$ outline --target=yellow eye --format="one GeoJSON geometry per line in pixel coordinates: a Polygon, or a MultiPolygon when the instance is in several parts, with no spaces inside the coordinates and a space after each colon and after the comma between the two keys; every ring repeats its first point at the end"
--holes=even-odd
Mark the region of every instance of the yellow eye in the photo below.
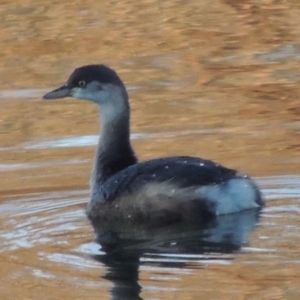
{"type": "Polygon", "coordinates": [[[83,88],[86,86],[86,81],[82,80],[81,79],[78,83],[78,87],[83,88]]]}

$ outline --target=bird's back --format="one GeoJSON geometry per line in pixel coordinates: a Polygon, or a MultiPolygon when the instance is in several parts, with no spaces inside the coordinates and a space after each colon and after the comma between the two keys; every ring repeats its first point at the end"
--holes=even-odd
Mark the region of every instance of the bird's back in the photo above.
{"type": "Polygon", "coordinates": [[[238,176],[237,172],[234,170],[226,168],[211,161],[193,157],[183,156],[174,156],[176,157],[171,157],[156,159],[134,164],[116,174],[107,180],[104,184],[99,187],[105,201],[111,201],[119,195],[131,193],[148,184],[168,182],[180,188],[196,187],[217,184],[238,176]]]}

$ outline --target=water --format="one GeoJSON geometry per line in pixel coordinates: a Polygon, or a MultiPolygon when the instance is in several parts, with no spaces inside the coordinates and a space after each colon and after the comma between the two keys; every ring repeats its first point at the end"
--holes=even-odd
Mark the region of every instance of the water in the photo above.
{"type": "Polygon", "coordinates": [[[57,3],[20,0],[14,3],[3,3],[0,8],[1,23],[0,100],[0,254],[1,279],[0,299],[194,299],[299,299],[300,295],[300,219],[299,68],[299,1],[216,1],[127,1],[111,2],[77,1],[57,3]],[[117,70],[129,88],[132,111],[132,142],[141,160],[178,154],[200,156],[240,170],[253,176],[261,188],[267,204],[260,215],[250,213],[224,217],[206,227],[189,224],[154,230],[132,229],[98,231],[98,240],[85,215],[85,208],[89,197],[88,184],[98,133],[98,111],[91,103],[73,100],[42,101],[41,96],[52,88],[63,84],[72,69],[83,64],[104,62],[117,70]]]}
{"type": "Polygon", "coordinates": [[[258,220],[256,214],[247,212],[237,216],[226,216],[207,229],[183,226],[147,231],[125,231],[120,234],[117,242],[115,233],[105,232],[101,236],[102,247],[94,241],[92,231],[86,219],[84,211],[88,195],[87,190],[73,191],[36,193],[1,196],[0,215],[1,228],[0,233],[2,265],[7,295],[5,299],[24,299],[19,295],[24,288],[28,299],[39,299],[42,292],[51,295],[50,299],[79,299],[87,294],[89,300],[100,295],[100,299],[159,299],[174,297],[178,293],[184,297],[208,297],[220,299],[224,297],[234,298],[237,293],[246,293],[255,297],[261,295],[271,299],[278,294],[285,298],[295,298],[299,296],[297,275],[299,274],[300,262],[297,245],[300,239],[299,234],[300,191],[299,176],[276,176],[259,178],[258,182],[262,188],[268,204],[258,220]],[[59,283],[59,289],[52,290],[59,283]],[[109,254],[104,253],[109,248],[109,254]]]}

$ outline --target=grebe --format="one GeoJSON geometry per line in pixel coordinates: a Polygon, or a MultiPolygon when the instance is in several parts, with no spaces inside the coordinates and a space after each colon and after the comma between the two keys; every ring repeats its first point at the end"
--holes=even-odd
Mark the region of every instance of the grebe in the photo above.
{"type": "Polygon", "coordinates": [[[195,157],[179,156],[160,158],[139,163],[130,142],[130,109],[127,91],[122,81],[115,71],[104,65],[87,65],[76,69],[63,86],[44,95],[43,99],[54,99],[68,97],[89,100],[97,104],[100,109],[101,133],[95,159],[91,180],[91,193],[87,211],[87,215],[93,225],[100,223],[109,224],[116,222],[122,223],[147,223],[156,225],[167,224],[187,219],[196,214],[200,222],[212,219],[219,215],[233,213],[249,209],[260,209],[264,204],[259,189],[251,178],[235,170],[224,167],[214,162],[195,157]]]}

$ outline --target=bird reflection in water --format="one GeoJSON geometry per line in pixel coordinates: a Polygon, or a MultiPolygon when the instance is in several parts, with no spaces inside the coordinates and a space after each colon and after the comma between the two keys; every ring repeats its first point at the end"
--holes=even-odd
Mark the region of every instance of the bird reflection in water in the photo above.
{"type": "Polygon", "coordinates": [[[154,228],[128,227],[109,229],[102,226],[95,226],[97,241],[101,246],[101,250],[104,251],[104,255],[94,255],[93,258],[106,266],[106,273],[103,277],[111,282],[114,286],[111,289],[111,299],[116,300],[137,300],[144,299],[139,296],[142,288],[139,284],[139,276],[140,266],[153,264],[157,267],[180,268],[188,268],[196,263],[208,260],[232,260],[234,256],[223,255],[237,253],[242,247],[248,244],[249,235],[255,228],[259,219],[260,210],[250,210],[242,212],[220,216],[203,224],[197,224],[197,220],[192,220],[188,223],[183,223],[163,228],[154,228]]]}

